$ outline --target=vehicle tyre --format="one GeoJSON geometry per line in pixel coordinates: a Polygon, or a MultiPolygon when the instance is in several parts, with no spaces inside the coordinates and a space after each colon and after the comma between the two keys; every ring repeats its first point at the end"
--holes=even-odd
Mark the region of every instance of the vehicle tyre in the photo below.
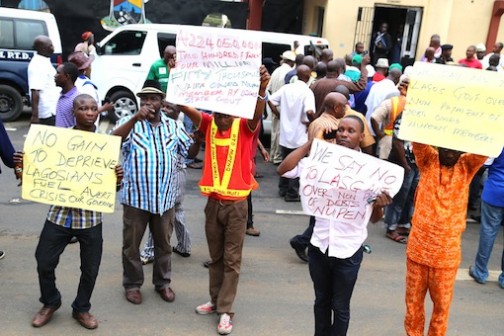
{"type": "Polygon", "coordinates": [[[21,114],[23,110],[23,100],[21,94],[14,88],[8,85],[0,85],[0,118],[4,121],[11,121],[17,119],[21,114]]]}
{"type": "Polygon", "coordinates": [[[136,99],[134,95],[127,91],[120,90],[114,93],[109,97],[109,100],[114,103],[114,110],[108,112],[108,116],[111,122],[114,123],[118,120],[124,117],[133,115],[137,112],[138,108],[136,99]]]}

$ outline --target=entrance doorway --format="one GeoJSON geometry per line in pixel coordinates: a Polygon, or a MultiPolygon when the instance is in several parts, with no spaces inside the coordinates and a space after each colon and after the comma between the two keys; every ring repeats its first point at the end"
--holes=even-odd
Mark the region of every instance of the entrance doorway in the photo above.
{"type": "Polygon", "coordinates": [[[383,23],[388,23],[388,33],[391,37],[392,45],[387,57],[390,63],[401,63],[404,67],[413,64],[416,52],[421,21],[422,15],[422,8],[380,5],[373,7],[360,7],[359,9],[354,42],[363,42],[373,58],[374,41],[376,34],[383,23]]]}

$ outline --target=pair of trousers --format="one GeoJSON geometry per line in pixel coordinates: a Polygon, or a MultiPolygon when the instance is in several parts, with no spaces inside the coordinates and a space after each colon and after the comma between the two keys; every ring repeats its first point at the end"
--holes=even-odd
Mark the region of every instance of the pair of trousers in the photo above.
{"type": "Polygon", "coordinates": [[[324,255],[317,247],[310,245],[308,250],[309,266],[310,275],[313,282],[315,294],[314,314],[315,318],[315,336],[343,336],[347,334],[350,318],[350,302],[355,284],[357,280],[358,274],[363,257],[363,250],[362,246],[351,258],[341,259],[328,256],[327,251],[324,255]]]}
{"type": "Polygon", "coordinates": [[[271,130],[270,159],[274,164],[278,164],[282,162],[282,155],[279,143],[280,131],[280,119],[272,113],[271,118],[271,130]]]}
{"type": "Polygon", "coordinates": [[[412,214],[413,214],[414,198],[419,179],[419,172],[417,166],[413,164],[409,173],[405,176],[400,190],[394,197],[392,203],[386,207],[384,221],[387,226],[387,230],[395,230],[398,224],[406,224],[410,222],[412,214]]]}
{"type": "MultiPolygon", "coordinates": [[[[299,198],[299,178],[290,179],[280,176],[279,185],[279,189],[280,195],[284,195],[290,198],[299,198]]],[[[284,159],[292,152],[297,148],[288,148],[280,145],[282,155],[282,159],[284,159]]]]}
{"type": "Polygon", "coordinates": [[[41,118],[39,119],[39,123],[43,125],[54,126],[55,126],[55,119],[56,121],[55,115],[53,115],[47,118],[41,118]]]}
{"type": "MultiPolygon", "coordinates": [[[[488,268],[488,264],[494,244],[496,238],[501,226],[504,224],[504,207],[494,206],[482,200],[481,203],[481,220],[479,244],[474,267],[472,270],[474,276],[482,283],[486,282],[489,275],[488,268]]],[[[503,249],[501,260],[501,273],[498,280],[501,287],[504,288],[504,251],[503,249]]]]}
{"type": "MultiPolygon", "coordinates": [[[[191,253],[192,245],[190,234],[189,230],[187,228],[184,209],[182,205],[185,193],[186,177],[186,169],[177,170],[178,188],[178,193],[175,200],[174,211],[174,227],[178,243],[176,246],[177,250],[183,253],[191,253]]],[[[154,259],[154,243],[152,238],[152,234],[149,229],[149,235],[147,240],[144,245],[143,251],[141,252],[141,256],[147,259],[154,259]]]]}
{"type": "Polygon", "coordinates": [[[232,306],[236,296],[241,266],[243,243],[246,229],[247,211],[248,207],[247,200],[233,201],[220,201],[209,197],[205,209],[205,230],[210,257],[209,270],[209,291],[212,303],[216,305],[217,313],[221,314],[226,313],[233,316],[232,306]]]}
{"type": "Polygon", "coordinates": [[[246,228],[253,228],[253,211],[252,196],[252,192],[248,195],[247,200],[248,208],[247,217],[247,221],[246,228]]]}
{"type": "Polygon", "coordinates": [[[80,247],[81,275],[76,297],[72,303],[72,307],[75,312],[83,313],[89,311],[91,307],[90,301],[98,274],[101,261],[103,247],[102,228],[101,224],[85,229],[74,229],[61,226],[46,220],[40,236],[35,255],[37,263],[37,269],[41,294],[40,301],[45,306],[55,307],[61,304],[61,295],[56,286],[55,270],[59,262],[60,256],[73,237],[77,237],[80,247]]]}
{"type": "Polygon", "coordinates": [[[433,303],[433,310],[427,336],[442,336],[446,334],[451,303],[453,295],[453,289],[458,267],[450,268],[434,268],[414,262],[413,260],[407,258],[406,287],[406,292],[405,299],[406,303],[405,330],[408,336],[424,336],[425,314],[424,301],[428,289],[433,303]]]}
{"type": "Polygon", "coordinates": [[[123,285],[126,290],[141,287],[144,281],[143,267],[140,258],[139,247],[147,225],[151,231],[154,243],[154,257],[152,283],[158,291],[170,285],[171,279],[171,259],[172,249],[170,244],[170,240],[173,229],[173,225],[174,209],[172,208],[162,214],[154,214],[144,210],[136,208],[123,204],[123,242],[122,253],[123,275],[123,285]]]}

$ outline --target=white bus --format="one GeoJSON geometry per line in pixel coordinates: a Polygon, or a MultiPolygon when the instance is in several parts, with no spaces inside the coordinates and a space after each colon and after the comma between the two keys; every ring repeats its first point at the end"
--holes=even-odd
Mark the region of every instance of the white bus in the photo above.
{"type": "MultiPolygon", "coordinates": [[[[137,25],[126,25],[118,28],[98,43],[96,57],[93,63],[92,79],[98,87],[100,97],[115,103],[115,110],[108,115],[113,123],[120,118],[135,113],[139,104],[134,93],[140,91],[152,63],[160,58],[167,45],[175,45],[177,32],[185,27],[181,25],[159,24],[139,24],[137,25]]],[[[279,63],[281,54],[287,50],[292,50],[294,41],[299,42],[299,49],[306,54],[320,53],[322,49],[329,47],[327,39],[307,36],[258,31],[242,30],[243,34],[257,34],[262,42],[262,52],[263,62],[271,70],[274,65],[279,63]]],[[[269,126],[265,121],[265,129],[269,132],[269,126]]],[[[207,27],[204,29],[221,29],[219,28],[207,27]]]]}

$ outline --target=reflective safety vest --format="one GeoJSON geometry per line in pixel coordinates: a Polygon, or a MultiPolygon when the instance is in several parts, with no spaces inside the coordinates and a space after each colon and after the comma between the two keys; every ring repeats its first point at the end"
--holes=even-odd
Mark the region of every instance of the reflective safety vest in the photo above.
{"type": "Polygon", "coordinates": [[[406,97],[402,95],[394,97],[391,98],[392,107],[389,118],[389,122],[384,128],[384,133],[387,135],[392,136],[393,134],[395,120],[396,120],[400,113],[402,113],[404,109],[406,101],[406,97]]]}
{"type": "Polygon", "coordinates": [[[208,197],[213,193],[224,199],[242,199],[247,197],[250,193],[252,189],[257,189],[258,185],[253,177],[250,169],[246,170],[250,175],[250,183],[245,182],[242,175],[242,164],[246,164],[248,168],[251,167],[251,162],[242,162],[242,155],[238,151],[242,149],[238,146],[239,144],[240,118],[235,118],[232,125],[229,138],[215,138],[218,130],[214,120],[211,121],[210,132],[207,132],[206,141],[208,147],[205,153],[205,163],[211,163],[211,169],[204,169],[202,177],[199,184],[201,192],[208,197]],[[224,164],[224,170],[221,177],[219,170],[219,163],[217,157],[217,146],[228,147],[227,157],[225,162],[220,161],[220,165],[224,164]]]}

